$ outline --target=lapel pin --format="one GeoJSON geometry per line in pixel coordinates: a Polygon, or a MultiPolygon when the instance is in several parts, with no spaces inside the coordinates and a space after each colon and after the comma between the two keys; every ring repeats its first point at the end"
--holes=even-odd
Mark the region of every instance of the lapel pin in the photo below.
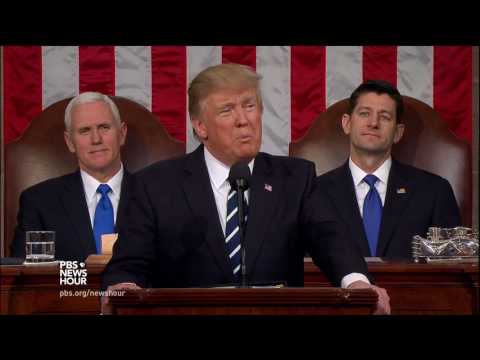
{"type": "Polygon", "coordinates": [[[397,190],[397,194],[404,194],[406,193],[406,189],[402,187],[403,188],[398,188],[397,190]]]}
{"type": "Polygon", "coordinates": [[[266,182],[264,188],[266,191],[272,192],[272,186],[270,184],[266,184],[266,182]]]}

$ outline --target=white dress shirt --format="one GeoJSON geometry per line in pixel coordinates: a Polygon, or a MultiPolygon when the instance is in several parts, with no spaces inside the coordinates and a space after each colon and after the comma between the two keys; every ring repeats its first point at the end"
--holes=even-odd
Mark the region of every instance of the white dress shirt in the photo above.
{"type": "MultiPolygon", "coordinates": [[[[368,174],[355,164],[350,157],[349,160],[349,166],[352,176],[354,183],[356,197],[360,212],[363,219],[363,204],[370,187],[367,183],[363,181],[364,177],[368,174]]],[[[375,183],[375,187],[380,196],[382,202],[382,206],[384,206],[385,202],[388,180],[388,178],[391,167],[392,161],[390,156],[380,167],[375,170],[372,174],[376,176],[379,180],[375,183]]]]}
{"type": "MultiPolygon", "coordinates": [[[[229,171],[230,173],[230,167],[222,163],[211,154],[205,146],[204,149],[204,155],[209,176],[211,185],[214,195],[220,221],[223,232],[225,236],[227,209],[227,199],[230,189],[230,185],[228,181],[229,171]]],[[[342,278],[341,285],[342,288],[347,288],[353,281],[361,280],[369,283],[368,279],[365,275],[358,273],[351,273],[342,278]]],[[[248,163],[251,173],[253,173],[254,159],[248,163]]],[[[245,193],[247,204],[249,197],[249,189],[245,193]]]]}
{"type": "MultiPolygon", "coordinates": [[[[204,155],[209,176],[211,185],[214,195],[219,217],[222,229],[225,237],[227,209],[227,198],[231,187],[228,178],[230,170],[230,167],[222,163],[211,154],[205,146],[204,149],[204,155]]],[[[251,173],[253,172],[254,158],[248,164],[251,173]]],[[[248,205],[249,193],[249,189],[245,193],[245,197],[248,205]]]]}
{"type": "MultiPolygon", "coordinates": [[[[82,180],[88,209],[93,230],[93,224],[95,212],[97,205],[101,198],[101,194],[97,192],[97,188],[101,183],[96,179],[84,171],[80,170],[82,180]]],[[[109,198],[112,203],[114,214],[114,223],[116,223],[117,212],[120,199],[122,179],[123,179],[124,171],[123,165],[122,163],[120,170],[107,182],[104,184],[108,184],[112,190],[108,194],[109,198]]]]}
{"type": "MultiPolygon", "coordinates": [[[[349,161],[349,167],[353,178],[356,196],[361,216],[363,217],[363,204],[366,196],[370,188],[368,184],[363,181],[364,177],[369,174],[365,172],[354,163],[350,156],[349,161]]],[[[374,175],[380,180],[375,183],[375,187],[381,198],[382,206],[384,205],[385,201],[387,187],[388,177],[392,161],[389,157],[383,164],[372,173],[374,175]]],[[[353,273],[346,276],[342,279],[342,287],[344,287],[344,281],[348,281],[349,284],[354,281],[359,280],[369,282],[367,278],[362,274],[357,273],[353,273]]]]}

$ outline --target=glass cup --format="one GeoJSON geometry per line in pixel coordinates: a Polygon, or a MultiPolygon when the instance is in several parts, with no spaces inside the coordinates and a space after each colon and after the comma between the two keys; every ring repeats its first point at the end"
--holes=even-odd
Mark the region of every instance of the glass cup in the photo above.
{"type": "Polygon", "coordinates": [[[53,262],[55,259],[55,231],[26,231],[26,263],[36,263],[53,262]]]}

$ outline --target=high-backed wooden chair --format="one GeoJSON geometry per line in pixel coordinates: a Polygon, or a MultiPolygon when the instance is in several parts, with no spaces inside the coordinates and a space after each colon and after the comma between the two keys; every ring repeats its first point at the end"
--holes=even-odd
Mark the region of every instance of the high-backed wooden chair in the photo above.
{"type": "MultiPolygon", "coordinates": [[[[64,125],[64,112],[69,99],[65,99],[53,104],[32,120],[31,124],[21,138],[5,146],[5,227],[4,231],[5,255],[9,256],[9,247],[12,240],[17,216],[19,196],[24,189],[41,181],[75,171],[77,164],[76,157],[68,151],[63,137],[64,125]]],[[[186,149],[182,143],[170,137],[165,129],[152,113],[137,103],[122,97],[112,97],[119,109],[121,117],[127,124],[128,128],[126,143],[122,148],[122,159],[126,167],[131,173],[157,161],[184,154],[186,149]]]]}
{"type": "MultiPolygon", "coordinates": [[[[393,146],[392,156],[401,162],[406,163],[439,175],[447,179],[452,186],[457,201],[461,211],[463,224],[471,226],[472,220],[472,187],[471,150],[469,144],[457,138],[448,128],[446,123],[432,107],[420,101],[410,97],[404,96],[405,111],[403,119],[405,126],[404,136],[399,143],[393,146]]],[[[332,105],[314,121],[313,125],[304,137],[297,142],[290,145],[290,155],[314,161],[318,176],[341,165],[346,161],[349,153],[349,140],[342,130],[341,121],[342,115],[347,111],[348,99],[344,99],[332,105]]]]}

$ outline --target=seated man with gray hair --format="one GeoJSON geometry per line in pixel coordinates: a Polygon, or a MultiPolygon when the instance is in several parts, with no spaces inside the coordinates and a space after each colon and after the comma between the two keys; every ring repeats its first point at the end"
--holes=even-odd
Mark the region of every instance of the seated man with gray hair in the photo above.
{"type": "Polygon", "coordinates": [[[14,238],[11,247],[11,254],[15,257],[25,257],[25,235],[27,231],[55,231],[55,260],[70,260],[83,261],[91,254],[101,253],[101,235],[116,233],[116,224],[124,220],[126,204],[128,198],[129,174],[122,164],[120,150],[126,139],[127,127],[120,117],[118,108],[108,96],[95,92],[85,92],[73,98],[68,104],[65,111],[65,125],[64,138],[69,151],[77,157],[79,169],[75,172],[41,182],[23,191],[21,195],[14,238]]]}

